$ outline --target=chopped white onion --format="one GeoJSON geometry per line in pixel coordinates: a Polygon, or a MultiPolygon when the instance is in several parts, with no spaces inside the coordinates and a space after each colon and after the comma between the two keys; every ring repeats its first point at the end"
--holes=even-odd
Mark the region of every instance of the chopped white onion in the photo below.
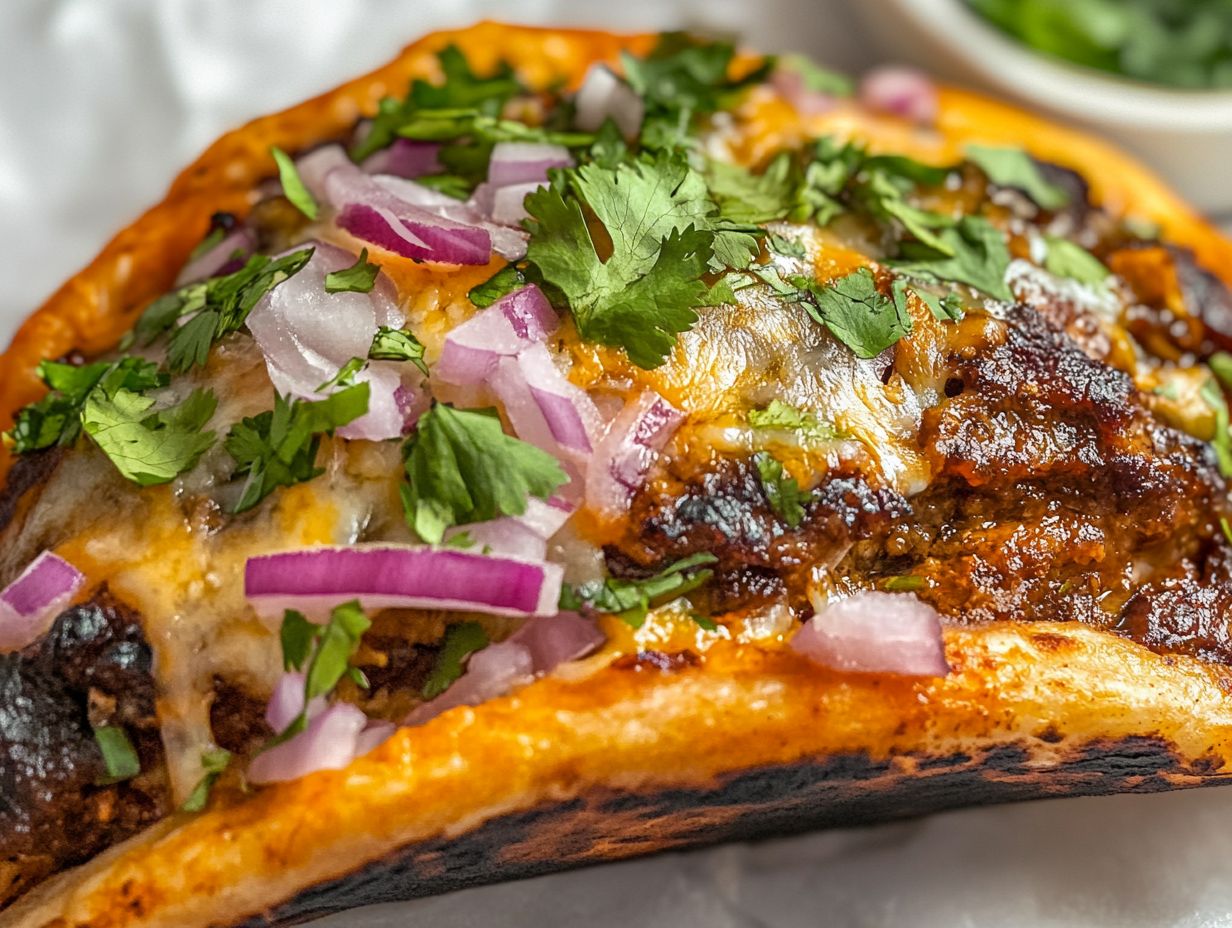
{"type": "Polygon", "coordinates": [[[641,98],[629,85],[614,74],[605,64],[593,64],[587,73],[574,99],[576,115],[575,122],[579,129],[589,132],[597,131],[610,117],[627,141],[636,138],[640,131],[644,115],[644,104],[641,98]]]}
{"type": "Polygon", "coordinates": [[[352,704],[340,702],[325,709],[309,720],[306,728],[286,741],[260,753],[250,763],[247,774],[248,781],[255,784],[290,781],[320,770],[346,768],[357,755],[358,740],[368,721],[364,713],[352,704]]]}
{"type": "Polygon", "coordinates": [[[634,493],[641,487],[646,474],[657,455],[683,420],[685,415],[651,390],[647,390],[627,404],[609,427],[606,434],[596,448],[587,471],[585,495],[587,506],[608,517],[620,515],[627,509],[634,493]]]}
{"type": "Polygon", "coordinates": [[[945,655],[939,614],[913,594],[864,591],[829,604],[804,624],[791,640],[790,648],[819,664],[844,672],[884,673],[914,676],[945,676],[949,670],[945,655]]]}

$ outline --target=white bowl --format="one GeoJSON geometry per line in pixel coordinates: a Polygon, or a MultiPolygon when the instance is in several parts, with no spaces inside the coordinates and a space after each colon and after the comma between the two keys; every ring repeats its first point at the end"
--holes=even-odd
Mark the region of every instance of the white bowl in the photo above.
{"type": "Polygon", "coordinates": [[[1016,42],[972,12],[959,0],[858,0],[854,5],[884,55],[955,82],[1013,99],[1066,121],[1089,128],[1114,140],[1149,164],[1197,207],[1211,214],[1232,212],[1232,181],[1227,175],[1232,163],[1232,91],[1177,91],[1152,87],[1042,56],[1016,42]]]}

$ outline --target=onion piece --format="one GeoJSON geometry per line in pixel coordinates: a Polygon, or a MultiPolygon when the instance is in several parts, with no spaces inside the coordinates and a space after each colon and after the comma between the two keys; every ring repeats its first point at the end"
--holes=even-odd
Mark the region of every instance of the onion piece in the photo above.
{"type": "Polygon", "coordinates": [[[35,558],[16,579],[0,592],[0,653],[17,650],[29,645],[45,634],[57,614],[69,603],[85,581],[85,576],[71,564],[50,551],[44,551],[35,558]]]}
{"type": "Polygon", "coordinates": [[[225,235],[219,242],[185,265],[176,279],[174,286],[179,287],[237,270],[252,251],[254,246],[253,235],[245,228],[237,228],[225,235]]]}
{"type": "Polygon", "coordinates": [[[492,221],[504,226],[516,226],[529,215],[524,204],[526,198],[545,184],[530,182],[496,188],[493,193],[492,204],[489,214],[492,221]]]}
{"type": "Polygon", "coordinates": [[[561,499],[554,498],[546,502],[530,496],[527,500],[527,510],[520,516],[508,516],[487,521],[456,526],[446,531],[445,540],[466,535],[481,552],[527,560],[542,560],[546,558],[548,540],[564,525],[574,510],[572,505],[561,499]]]}
{"type": "Polygon", "coordinates": [[[574,99],[575,111],[575,123],[579,129],[589,132],[597,131],[610,117],[627,141],[636,138],[640,131],[644,116],[644,103],[636,91],[603,64],[594,64],[588,71],[574,99]]]}
{"type": "Polygon", "coordinates": [[[527,142],[499,142],[493,148],[488,169],[488,183],[495,187],[533,183],[537,185],[547,182],[549,169],[572,166],[574,162],[567,148],[559,145],[527,142]]]}
{"type": "Polygon", "coordinates": [[[325,180],[328,174],[336,168],[355,167],[341,145],[332,144],[323,146],[299,157],[296,161],[296,168],[301,180],[309,191],[318,202],[327,199],[325,180]]]}
{"type": "Polygon", "coordinates": [[[528,233],[489,221],[490,203],[482,206],[480,199],[487,184],[480,184],[469,201],[460,201],[410,180],[388,175],[376,175],[372,179],[397,197],[448,219],[483,229],[490,235],[493,250],[506,260],[516,261],[525,256],[528,238],[528,233]]]}
{"type": "MultiPolygon", "coordinates": [[[[267,723],[275,733],[283,732],[304,710],[305,674],[294,671],[287,671],[280,677],[268,701],[264,717],[267,723]]],[[[324,697],[315,697],[308,705],[306,715],[310,720],[326,708],[326,701],[324,697]]]]}
{"type": "Polygon", "coordinates": [[[345,768],[356,757],[358,740],[368,721],[364,713],[349,703],[335,703],[309,720],[306,728],[286,741],[258,754],[249,765],[246,778],[250,783],[259,784],[294,780],[320,770],[345,768]]]}
{"type": "Polygon", "coordinates": [[[512,356],[534,343],[543,340],[557,328],[560,320],[540,290],[533,284],[509,294],[449,332],[445,339],[440,358],[434,368],[434,375],[443,382],[458,385],[480,384],[491,375],[502,357],[512,356]]]}
{"type": "Polygon", "coordinates": [[[828,605],[804,624],[791,640],[790,647],[814,662],[838,671],[895,674],[911,676],[944,676],[950,671],[945,655],[939,614],[912,594],[863,591],[828,605]]]}
{"type": "Polygon", "coordinates": [[[516,686],[550,672],[562,663],[583,657],[600,647],[605,639],[594,623],[574,613],[560,613],[553,616],[530,619],[507,640],[487,647],[471,655],[463,675],[441,695],[418,706],[404,720],[404,725],[420,725],[449,709],[463,705],[475,705],[506,694],[516,686]]]}
{"type": "Polygon", "coordinates": [[[381,745],[393,735],[397,728],[394,723],[382,720],[370,720],[365,728],[359,735],[356,740],[355,757],[362,757],[381,745]]]}
{"type": "Polygon", "coordinates": [[[362,170],[369,174],[384,174],[411,179],[421,176],[441,172],[442,166],[437,158],[442,144],[398,138],[388,147],[372,154],[361,163],[362,170]]]}
{"type": "Polygon", "coordinates": [[[926,75],[912,69],[892,66],[884,66],[873,69],[862,77],[859,83],[857,94],[859,101],[870,109],[923,124],[935,122],[939,105],[937,90],[933,82],[926,75]]]}
{"type": "Polygon", "coordinates": [[[780,64],[773,72],[770,82],[773,88],[798,112],[804,115],[821,115],[832,111],[839,106],[839,102],[834,96],[820,91],[809,89],[806,85],[804,77],[798,70],[780,64]]]}
{"type": "Polygon", "coordinates": [[[328,547],[297,550],[248,558],[245,568],[245,594],[261,617],[276,619],[288,608],[316,615],[344,600],[357,599],[368,610],[394,607],[463,610],[510,616],[554,614],[559,599],[563,570],[558,564],[482,555],[468,551],[416,545],[364,545],[352,547],[328,547]]]}
{"type": "Polygon", "coordinates": [[[604,515],[615,516],[626,510],[633,495],[641,486],[646,474],[657,455],[683,420],[685,415],[651,390],[646,390],[620,412],[595,450],[587,474],[585,496],[587,505],[604,515]]]}

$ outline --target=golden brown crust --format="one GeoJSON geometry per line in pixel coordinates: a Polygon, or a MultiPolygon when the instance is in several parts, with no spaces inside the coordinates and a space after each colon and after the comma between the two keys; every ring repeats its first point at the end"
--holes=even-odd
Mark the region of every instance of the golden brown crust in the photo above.
{"type": "MultiPolygon", "coordinates": [[[[1125,745],[1156,745],[1148,774],[1157,788],[1223,782],[1232,770],[1232,681],[1227,670],[1186,658],[1158,655],[1113,635],[1072,624],[1041,623],[946,630],[947,653],[955,672],[931,682],[827,674],[793,656],[736,645],[715,646],[704,664],[667,673],[580,666],[576,679],[545,679],[506,699],[445,714],[422,728],[407,729],[345,771],[323,773],[261,791],[239,805],[172,820],[39,888],[0,917],[3,926],[97,927],[226,925],[260,917],[310,888],[427,842],[474,833],[484,822],[537,809],[555,809],[518,842],[493,856],[488,878],[516,872],[529,860],[549,868],[715,838],[749,806],[747,798],[703,807],[686,801],[658,817],[657,833],[647,833],[646,820],[601,805],[614,792],[638,797],[679,789],[699,796],[748,775],[789,783],[800,766],[861,757],[878,770],[867,790],[924,787],[931,769],[977,764],[991,783],[1015,777],[1023,796],[1124,789],[1129,780],[1089,781],[1080,759],[1123,756],[1125,745]],[[1008,746],[1016,753],[1015,771],[1000,770],[987,758],[1008,746]]],[[[246,211],[251,187],[266,170],[270,143],[293,151],[339,134],[387,92],[399,92],[409,77],[433,72],[432,52],[453,40],[481,67],[500,54],[535,80],[578,77],[589,62],[650,41],[593,33],[544,31],[485,24],[471,30],[434,35],[408,48],[393,64],[285,113],[261,119],[222,138],[172,185],[167,198],[114,240],[24,325],[0,363],[0,402],[7,416],[41,390],[32,370],[39,359],[75,348],[98,352],[115,340],[145,302],[168,286],[214,210],[246,211]]],[[[1232,284],[1232,247],[1145,171],[1099,142],[966,93],[945,91],[937,136],[923,148],[892,123],[830,128],[864,133],[890,147],[946,161],[970,138],[1023,144],[1040,157],[1075,168],[1093,181],[1095,197],[1110,209],[1154,221],[1232,284]]],[[[781,122],[749,137],[770,150],[790,132],[781,122]]],[[[274,917],[296,918],[306,910],[286,909],[274,917]]]]}

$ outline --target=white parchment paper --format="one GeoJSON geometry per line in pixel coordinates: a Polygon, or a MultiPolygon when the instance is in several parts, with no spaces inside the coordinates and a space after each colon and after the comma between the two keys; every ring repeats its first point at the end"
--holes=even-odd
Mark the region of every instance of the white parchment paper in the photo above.
{"type": "MultiPolygon", "coordinates": [[[[423,31],[485,17],[642,29],[700,25],[737,32],[766,50],[802,49],[849,70],[865,67],[877,57],[861,40],[842,0],[455,0],[4,0],[0,7],[0,335],[5,339],[22,317],[101,246],[109,235],[159,197],[176,171],[222,131],[255,115],[291,104],[379,64],[423,31]]],[[[338,915],[320,923],[321,928],[434,928],[584,926],[588,928],[783,928],[867,926],[1010,928],[1033,926],[1186,926],[1232,926],[1232,789],[1159,795],[1061,801],[969,810],[907,823],[658,857],[338,915]]]]}

